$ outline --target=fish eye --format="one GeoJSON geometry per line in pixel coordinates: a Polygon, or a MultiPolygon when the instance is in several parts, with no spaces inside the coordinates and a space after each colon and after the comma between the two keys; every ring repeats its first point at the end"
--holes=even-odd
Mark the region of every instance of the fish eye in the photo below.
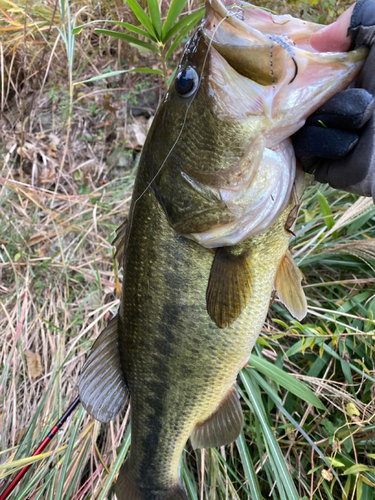
{"type": "Polygon", "coordinates": [[[198,83],[199,79],[196,70],[190,66],[188,66],[178,73],[175,82],[175,88],[178,94],[183,97],[189,97],[195,92],[198,87],[198,83]]]}

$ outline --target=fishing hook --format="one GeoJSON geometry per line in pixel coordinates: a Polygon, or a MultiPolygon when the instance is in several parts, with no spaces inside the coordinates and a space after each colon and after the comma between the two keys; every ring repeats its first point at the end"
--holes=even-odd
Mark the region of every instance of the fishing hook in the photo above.
{"type": "MultiPolygon", "coordinates": [[[[277,43],[288,52],[294,64],[295,68],[295,72],[293,77],[288,84],[288,85],[292,83],[294,81],[298,74],[298,65],[295,56],[295,54],[290,44],[283,40],[281,36],[273,35],[268,35],[269,38],[277,43]]],[[[291,39],[292,43],[295,43],[292,41],[291,39]]]]}

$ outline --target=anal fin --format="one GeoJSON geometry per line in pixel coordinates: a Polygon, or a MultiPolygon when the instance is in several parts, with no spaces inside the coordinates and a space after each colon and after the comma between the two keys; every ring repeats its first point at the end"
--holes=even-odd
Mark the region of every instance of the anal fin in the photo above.
{"type": "Polygon", "coordinates": [[[115,255],[120,267],[122,266],[125,249],[126,233],[126,229],[128,221],[128,219],[124,219],[126,220],[117,228],[116,232],[116,236],[112,243],[112,247],[113,246],[116,248],[115,255]]]}
{"type": "Polygon", "coordinates": [[[305,295],[301,283],[303,276],[300,270],[294,260],[289,251],[288,250],[282,259],[276,273],[275,284],[276,291],[281,301],[287,308],[294,318],[300,321],[306,316],[307,310],[307,304],[305,295]]]}
{"type": "Polygon", "coordinates": [[[96,419],[104,423],[108,422],[116,416],[128,400],[128,392],[121,367],[120,355],[118,344],[118,317],[116,316],[101,333],[94,343],[87,359],[81,371],[79,378],[79,394],[81,402],[88,413],[96,419]]]}
{"type": "Polygon", "coordinates": [[[236,385],[235,385],[221,403],[218,409],[205,421],[196,425],[190,438],[193,448],[205,448],[216,447],[228,444],[236,440],[242,429],[243,425],[243,417],[242,410],[236,385]]]}
{"type": "Polygon", "coordinates": [[[214,260],[212,265],[208,283],[206,295],[207,309],[209,315],[219,328],[224,328],[230,325],[238,318],[252,294],[252,274],[251,267],[247,252],[237,253],[230,247],[221,247],[216,249],[214,260]]]}

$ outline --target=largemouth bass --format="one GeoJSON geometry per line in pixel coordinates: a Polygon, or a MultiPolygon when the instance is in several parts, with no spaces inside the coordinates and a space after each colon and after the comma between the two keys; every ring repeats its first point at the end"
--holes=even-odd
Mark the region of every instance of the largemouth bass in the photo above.
{"type": "Polygon", "coordinates": [[[306,302],[301,285],[301,275],[288,250],[292,227],[303,188],[303,175],[297,168],[289,136],[303,125],[305,118],[333,94],[349,85],[358,73],[367,52],[361,50],[339,54],[319,54],[310,47],[309,38],[320,26],[284,16],[277,16],[242,2],[207,0],[205,21],[187,45],[176,76],[157,113],[144,147],[136,179],[128,223],[120,229],[116,243],[123,258],[124,278],[119,312],[97,339],[83,368],[79,382],[80,398],[87,411],[101,422],[111,421],[131,396],[131,452],[119,475],[115,491],[119,500],[166,500],[187,498],[178,476],[178,466],[182,451],[189,437],[194,448],[219,446],[233,442],[241,431],[243,419],[236,387],[237,373],[246,364],[266,317],[273,288],[294,316],[301,319],[306,313],[306,302]]]}

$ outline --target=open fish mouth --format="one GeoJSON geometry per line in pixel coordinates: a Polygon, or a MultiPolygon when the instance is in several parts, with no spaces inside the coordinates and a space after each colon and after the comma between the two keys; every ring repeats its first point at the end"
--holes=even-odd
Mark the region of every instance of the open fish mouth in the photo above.
{"type": "Polygon", "coordinates": [[[295,41],[284,32],[278,34],[279,29],[274,29],[289,23],[288,22],[272,24],[266,21],[272,19],[272,14],[239,2],[235,4],[231,3],[228,8],[219,0],[210,0],[206,9],[206,13],[204,33],[207,39],[212,45],[238,73],[262,85],[273,85],[280,82],[287,71],[286,59],[290,59],[294,65],[294,74],[291,80],[292,82],[298,74],[298,66],[294,51],[295,41]],[[263,23],[254,21],[264,18],[263,23]]]}
{"type": "Polygon", "coordinates": [[[363,59],[363,52],[357,51],[350,53],[324,53],[323,56],[310,45],[310,36],[325,26],[298,19],[288,15],[277,15],[240,0],[222,0],[207,0],[204,33],[205,37],[212,45],[227,61],[232,67],[242,75],[262,85],[274,85],[289,77],[288,83],[293,83],[299,71],[303,73],[305,66],[300,59],[308,57],[311,61],[338,63],[363,59]]]}

